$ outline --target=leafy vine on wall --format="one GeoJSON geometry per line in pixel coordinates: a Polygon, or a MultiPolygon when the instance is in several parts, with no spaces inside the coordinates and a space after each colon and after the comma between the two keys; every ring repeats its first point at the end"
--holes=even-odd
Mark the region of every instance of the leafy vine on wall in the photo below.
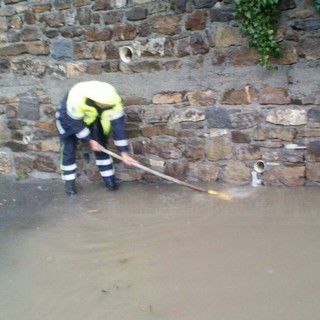
{"type": "Polygon", "coordinates": [[[271,56],[280,57],[282,53],[279,43],[276,39],[277,27],[281,11],[279,7],[279,0],[234,0],[235,8],[235,12],[234,16],[238,20],[241,31],[245,34],[249,36],[249,47],[255,48],[259,56],[259,64],[270,69],[269,60],[271,56]]]}

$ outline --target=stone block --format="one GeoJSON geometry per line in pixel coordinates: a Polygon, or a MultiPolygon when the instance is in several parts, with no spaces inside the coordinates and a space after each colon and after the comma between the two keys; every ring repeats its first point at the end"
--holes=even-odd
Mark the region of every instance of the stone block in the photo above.
{"type": "Polygon", "coordinates": [[[128,21],[135,21],[142,20],[147,18],[147,10],[141,7],[135,7],[126,12],[126,17],[128,21]]]}
{"type": "Polygon", "coordinates": [[[218,0],[194,0],[194,5],[196,9],[206,8],[210,8],[214,6],[218,0]]]}
{"type": "MultiPolygon", "coordinates": [[[[83,60],[92,59],[91,46],[89,43],[85,42],[78,42],[74,44],[74,51],[73,51],[75,58],[79,60],[83,60]]],[[[65,60],[69,61],[70,60],[68,57],[60,60],[65,60]]]]}
{"type": "Polygon", "coordinates": [[[188,16],[185,22],[185,28],[186,30],[190,30],[192,31],[205,29],[206,25],[206,12],[204,11],[196,11],[188,16]]]}
{"type": "Polygon", "coordinates": [[[15,15],[11,17],[11,19],[10,24],[11,28],[17,29],[21,29],[23,24],[22,16],[18,15],[15,15]]]}
{"type": "Polygon", "coordinates": [[[295,47],[291,45],[283,45],[281,46],[282,50],[282,56],[278,58],[272,57],[270,59],[270,64],[274,64],[289,65],[296,64],[298,61],[298,53],[296,47],[295,47]]]}
{"type": "Polygon", "coordinates": [[[173,114],[172,116],[172,120],[174,123],[189,122],[195,122],[204,121],[206,117],[205,112],[204,110],[200,110],[195,108],[193,108],[189,107],[191,108],[181,109],[176,109],[173,114]]]}
{"type": "Polygon", "coordinates": [[[28,146],[22,142],[18,141],[11,140],[5,143],[5,147],[9,148],[14,152],[27,152],[28,150],[28,146]]]}
{"type": "Polygon", "coordinates": [[[167,159],[179,159],[182,157],[182,153],[177,144],[173,142],[169,141],[149,141],[143,144],[143,150],[144,154],[150,154],[159,156],[160,158],[167,159]]]}
{"type": "Polygon", "coordinates": [[[14,6],[5,6],[7,7],[1,6],[1,2],[0,4],[0,16],[6,17],[10,17],[14,15],[15,14],[15,10],[14,6]]]}
{"type": "Polygon", "coordinates": [[[32,156],[15,154],[14,157],[14,161],[16,174],[18,177],[21,176],[25,176],[29,174],[33,171],[33,165],[34,159],[32,156]]]}
{"type": "Polygon", "coordinates": [[[29,8],[28,4],[27,4],[21,3],[23,4],[19,4],[16,8],[16,13],[20,14],[21,13],[27,12],[29,8]]]}
{"type": "Polygon", "coordinates": [[[25,43],[14,43],[16,44],[11,44],[3,46],[0,47],[0,56],[4,56],[2,57],[9,56],[17,56],[28,52],[27,47],[25,43]]]}
{"type": "Polygon", "coordinates": [[[236,160],[232,160],[228,161],[227,165],[224,169],[222,175],[222,180],[225,182],[237,185],[246,185],[250,183],[251,181],[251,171],[243,162],[236,160]]]}
{"type": "Polygon", "coordinates": [[[151,38],[147,40],[142,41],[136,40],[132,43],[132,47],[134,51],[135,54],[139,56],[158,56],[171,55],[173,50],[169,48],[173,47],[173,45],[166,37],[159,37],[155,38],[151,38]]]}
{"type": "Polygon", "coordinates": [[[115,23],[113,27],[113,39],[116,41],[133,40],[136,36],[136,28],[135,26],[131,24],[127,24],[119,22],[117,23],[115,23]]]}
{"type": "Polygon", "coordinates": [[[181,29],[180,24],[180,20],[181,18],[177,15],[164,15],[162,16],[157,16],[153,19],[152,26],[152,31],[156,33],[168,35],[172,36],[176,34],[180,33],[181,29]]]}
{"type": "Polygon", "coordinates": [[[52,58],[58,60],[63,60],[68,61],[73,59],[74,57],[74,50],[73,41],[70,39],[53,39],[51,42],[50,49],[50,53],[52,58]]]}
{"type": "Polygon", "coordinates": [[[182,139],[178,141],[181,143],[181,149],[183,153],[183,155],[187,160],[192,162],[195,161],[205,159],[206,155],[206,152],[204,143],[205,143],[204,139],[197,139],[191,138],[189,139],[182,139]]]}
{"type": "Polygon", "coordinates": [[[224,104],[235,105],[248,104],[252,103],[254,99],[258,98],[258,91],[253,87],[249,85],[246,86],[242,88],[233,88],[228,90],[223,93],[223,96],[221,102],[224,104]]]}
{"type": "Polygon", "coordinates": [[[240,45],[244,42],[240,32],[239,29],[218,25],[216,31],[214,41],[216,47],[225,47],[236,46],[240,45]]]}
{"type": "Polygon", "coordinates": [[[60,28],[60,31],[61,35],[65,38],[70,38],[79,37],[83,35],[84,34],[84,30],[78,26],[68,26],[60,28]]]}
{"type": "Polygon", "coordinates": [[[262,180],[264,185],[269,186],[283,186],[292,187],[303,186],[305,183],[305,174],[306,168],[303,166],[278,166],[264,172],[262,176],[262,180]]]}
{"type": "Polygon", "coordinates": [[[34,169],[39,171],[42,172],[57,172],[57,166],[53,158],[49,156],[42,155],[38,154],[40,155],[37,155],[34,161],[34,169]]]}
{"type": "Polygon", "coordinates": [[[306,176],[308,180],[316,182],[320,182],[320,163],[309,163],[306,168],[306,176]]]}
{"type": "Polygon", "coordinates": [[[167,161],[165,165],[164,172],[165,174],[178,179],[181,180],[185,180],[187,175],[188,169],[188,162],[186,161],[174,161],[170,160],[172,161],[167,161]]]}
{"type": "Polygon", "coordinates": [[[53,28],[58,28],[64,25],[65,25],[65,23],[64,16],[62,12],[54,12],[50,13],[46,13],[41,16],[40,21],[40,22],[44,22],[48,27],[53,28]]]}
{"type": "Polygon", "coordinates": [[[142,127],[141,132],[142,136],[147,137],[152,137],[161,135],[172,136],[176,136],[176,134],[177,134],[175,129],[167,127],[167,125],[156,125],[152,126],[142,127]]]}
{"type": "Polygon", "coordinates": [[[40,146],[40,151],[47,152],[52,152],[59,153],[60,149],[60,142],[58,141],[54,141],[48,140],[46,141],[41,141],[40,146]]]}
{"type": "Polygon", "coordinates": [[[89,5],[91,4],[91,0],[73,0],[73,6],[78,7],[89,5]]]}
{"type": "Polygon", "coordinates": [[[174,60],[172,61],[168,61],[163,64],[166,70],[170,70],[175,69],[173,70],[181,69],[183,64],[182,64],[181,60],[174,60]]]}
{"type": "Polygon", "coordinates": [[[320,161],[320,141],[312,141],[308,143],[307,148],[306,157],[307,161],[312,161],[310,162],[316,161],[320,161]]]}
{"type": "Polygon", "coordinates": [[[126,96],[128,97],[123,97],[123,102],[125,106],[140,105],[146,105],[150,103],[148,100],[142,97],[136,96],[126,96]]]}
{"type": "Polygon", "coordinates": [[[231,141],[234,143],[250,143],[251,139],[250,134],[241,131],[235,130],[233,131],[231,131],[231,141]]]}
{"type": "Polygon", "coordinates": [[[9,149],[3,148],[1,148],[0,151],[0,172],[9,173],[13,171],[13,164],[12,153],[9,149]]]}
{"type": "Polygon", "coordinates": [[[207,141],[206,145],[206,149],[207,159],[212,161],[216,161],[223,160],[231,159],[233,155],[233,150],[231,142],[229,137],[227,136],[222,136],[220,137],[212,138],[207,141]]]}
{"type": "Polygon", "coordinates": [[[291,103],[291,99],[286,89],[279,87],[265,87],[261,89],[259,96],[259,102],[262,104],[273,104],[280,105],[289,104],[291,103]]]}
{"type": "Polygon", "coordinates": [[[189,166],[188,177],[190,177],[197,180],[208,182],[213,182],[218,180],[220,173],[220,168],[213,164],[207,163],[191,163],[189,166]]]}
{"type": "Polygon", "coordinates": [[[137,5],[142,5],[156,2],[156,0],[132,0],[132,4],[137,5]]]}
{"type": "Polygon", "coordinates": [[[111,29],[107,27],[102,28],[98,28],[94,26],[88,26],[90,27],[85,27],[84,30],[86,38],[89,41],[106,41],[111,40],[112,36],[113,33],[111,29]]]}
{"type": "Polygon", "coordinates": [[[215,94],[212,90],[208,89],[203,89],[205,90],[199,89],[198,89],[191,91],[187,92],[186,97],[190,104],[196,106],[207,106],[214,105],[216,101],[215,94]]]}
{"type": "Polygon", "coordinates": [[[17,112],[17,117],[21,119],[34,120],[39,120],[40,118],[40,113],[38,97],[37,95],[31,92],[30,93],[26,93],[19,95],[20,100],[19,105],[17,112]]]}
{"type": "Polygon", "coordinates": [[[173,0],[172,2],[171,0],[171,5],[176,14],[180,14],[186,12],[187,8],[187,4],[188,0],[173,0]]]}
{"type": "Polygon", "coordinates": [[[109,10],[113,9],[113,8],[110,3],[110,0],[96,0],[93,5],[92,8],[92,10],[97,11],[102,11],[109,10]]]}
{"type": "Polygon", "coordinates": [[[320,38],[318,37],[306,37],[300,42],[299,49],[299,56],[301,56],[308,60],[313,60],[311,61],[319,60],[320,58],[320,49],[319,51],[320,43],[320,38]]]}
{"type": "MultiPolygon", "coordinates": [[[[228,59],[232,65],[238,66],[253,65],[257,65],[259,61],[259,58],[255,49],[254,48],[240,47],[242,48],[237,48],[231,51],[228,55],[228,59]]],[[[217,57],[221,60],[222,58],[226,59],[223,54],[223,56],[221,57],[217,57]]]]}
{"type": "Polygon", "coordinates": [[[278,128],[262,126],[258,126],[253,129],[252,136],[252,138],[259,141],[270,140],[278,139],[282,141],[291,142],[293,141],[297,134],[297,130],[296,128],[284,127],[278,128]]]}
{"type": "Polygon", "coordinates": [[[70,9],[72,4],[71,1],[72,0],[55,0],[53,4],[55,9],[60,10],[65,10],[70,9]]]}
{"type": "Polygon", "coordinates": [[[178,57],[182,57],[189,56],[191,53],[191,49],[188,41],[184,39],[177,41],[176,50],[176,54],[178,57]]]}
{"type": "Polygon", "coordinates": [[[104,13],[103,17],[103,21],[105,25],[110,25],[121,22],[121,16],[119,11],[109,11],[105,13],[104,13]]]}
{"type": "Polygon", "coordinates": [[[266,121],[274,124],[281,125],[291,125],[295,126],[300,125],[305,125],[307,122],[306,110],[290,109],[284,109],[282,110],[272,110],[267,114],[266,121]]]}
{"type": "Polygon", "coordinates": [[[220,107],[209,107],[205,109],[206,118],[208,123],[208,128],[219,128],[221,129],[226,128],[230,128],[233,126],[232,125],[229,112],[224,108],[220,107]]]}
{"type": "Polygon", "coordinates": [[[261,159],[262,155],[260,148],[258,145],[251,144],[249,145],[236,145],[235,148],[235,154],[237,159],[242,161],[249,160],[257,160],[261,159]]]}
{"type": "Polygon", "coordinates": [[[91,24],[93,17],[91,10],[89,8],[85,8],[81,7],[82,8],[78,8],[76,12],[76,21],[78,21],[80,25],[82,25],[87,26],[91,24]]]}
{"type": "Polygon", "coordinates": [[[80,63],[67,63],[66,66],[66,74],[68,78],[70,78],[74,77],[81,76],[85,73],[86,68],[84,64],[80,63]]]}
{"type": "Polygon", "coordinates": [[[52,4],[50,3],[37,3],[32,5],[32,11],[36,13],[43,13],[47,11],[50,11],[52,6],[52,4]]]}
{"type": "Polygon", "coordinates": [[[171,104],[178,103],[182,102],[182,93],[178,92],[168,92],[164,93],[160,93],[153,96],[152,103],[157,104],[171,104]]]}
{"type": "Polygon", "coordinates": [[[152,105],[150,106],[144,107],[142,110],[143,114],[143,118],[145,122],[149,124],[152,123],[167,123],[172,113],[172,108],[167,106],[156,106],[152,105]]]}
{"type": "Polygon", "coordinates": [[[105,57],[105,49],[104,44],[100,43],[94,43],[91,50],[92,57],[96,60],[103,60],[105,57]]]}
{"type": "Polygon", "coordinates": [[[214,9],[210,9],[210,21],[213,22],[226,22],[230,21],[234,19],[233,15],[234,11],[233,9],[218,9],[212,8],[214,9]]]}
{"type": "Polygon", "coordinates": [[[26,44],[26,48],[28,53],[34,55],[48,55],[49,53],[49,46],[46,42],[40,41],[34,41],[32,42],[27,42],[26,44]]]}
{"type": "Polygon", "coordinates": [[[209,52],[210,48],[209,43],[207,37],[206,37],[199,33],[192,33],[190,37],[190,41],[189,43],[191,50],[194,55],[201,54],[205,54],[209,52]]]}

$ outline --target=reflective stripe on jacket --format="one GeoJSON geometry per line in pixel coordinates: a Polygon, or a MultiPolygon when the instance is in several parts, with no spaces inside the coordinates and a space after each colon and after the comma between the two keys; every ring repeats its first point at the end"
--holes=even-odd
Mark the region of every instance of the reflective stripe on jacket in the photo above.
{"type": "Polygon", "coordinates": [[[88,128],[95,120],[99,118],[105,135],[108,135],[112,128],[114,142],[120,152],[124,151],[128,151],[128,144],[124,121],[124,112],[121,98],[118,94],[113,86],[107,83],[96,81],[89,81],[85,82],[81,82],[72,87],[67,96],[61,104],[57,125],[66,132],[58,131],[63,135],[76,134],[77,137],[83,141],[87,141],[91,139],[90,132],[88,128]],[[98,109],[88,103],[88,99],[101,103],[109,107],[106,109],[98,109]]]}

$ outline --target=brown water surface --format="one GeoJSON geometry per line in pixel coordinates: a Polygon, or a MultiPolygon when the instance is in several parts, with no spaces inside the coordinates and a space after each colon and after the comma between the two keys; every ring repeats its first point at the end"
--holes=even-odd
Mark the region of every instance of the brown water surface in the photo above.
{"type": "Polygon", "coordinates": [[[232,188],[233,200],[226,202],[205,194],[176,185],[158,184],[123,183],[118,192],[106,192],[100,183],[83,183],[76,197],[69,198],[64,195],[61,182],[27,181],[18,183],[0,178],[0,320],[146,320],[318,320],[320,316],[320,231],[319,188],[232,188]]]}

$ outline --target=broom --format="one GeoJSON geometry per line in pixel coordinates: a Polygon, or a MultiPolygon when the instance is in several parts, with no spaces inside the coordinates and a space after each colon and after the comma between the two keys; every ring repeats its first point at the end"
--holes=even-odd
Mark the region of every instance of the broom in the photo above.
{"type": "MultiPolygon", "coordinates": [[[[223,191],[221,192],[210,189],[205,189],[188,183],[162,173],[147,167],[138,163],[136,163],[131,165],[142,170],[148,172],[164,179],[189,188],[215,196],[223,200],[231,200],[231,196],[228,191],[223,191]]],[[[105,149],[101,151],[111,156],[120,160],[122,160],[121,156],[109,150],[105,149]]]]}

